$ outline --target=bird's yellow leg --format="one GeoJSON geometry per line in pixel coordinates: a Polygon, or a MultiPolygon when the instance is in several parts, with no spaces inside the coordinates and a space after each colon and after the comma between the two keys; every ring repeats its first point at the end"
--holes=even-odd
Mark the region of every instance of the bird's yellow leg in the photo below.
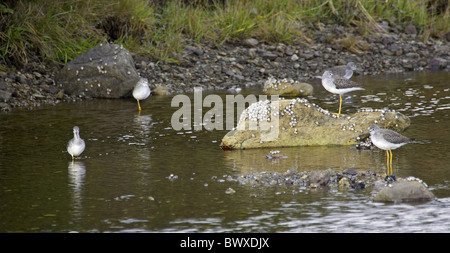
{"type": "Polygon", "coordinates": [[[393,155],[391,150],[389,150],[390,154],[390,161],[391,175],[393,175],[392,159],[392,157],[393,155]]]}
{"type": "Polygon", "coordinates": [[[337,113],[333,113],[334,115],[340,115],[341,113],[342,99],[341,93],[340,95],[339,93],[340,99],[339,108],[339,112],[336,114],[337,113]]]}
{"type": "Polygon", "coordinates": [[[389,161],[389,152],[390,151],[386,150],[387,160],[387,166],[386,175],[388,176],[390,172],[389,161]]]}
{"type": "Polygon", "coordinates": [[[137,100],[139,111],[141,111],[141,109],[140,105],[139,100],[137,100]]]}

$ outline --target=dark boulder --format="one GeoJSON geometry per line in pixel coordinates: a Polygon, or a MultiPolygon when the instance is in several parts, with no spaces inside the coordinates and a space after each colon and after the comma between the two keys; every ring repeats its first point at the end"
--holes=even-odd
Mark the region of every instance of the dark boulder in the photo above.
{"type": "Polygon", "coordinates": [[[130,95],[133,88],[140,78],[135,68],[134,61],[128,50],[119,45],[106,43],[108,44],[101,44],[89,50],[70,62],[58,72],[55,79],[58,85],[69,95],[93,97],[96,98],[119,98],[130,95]]]}

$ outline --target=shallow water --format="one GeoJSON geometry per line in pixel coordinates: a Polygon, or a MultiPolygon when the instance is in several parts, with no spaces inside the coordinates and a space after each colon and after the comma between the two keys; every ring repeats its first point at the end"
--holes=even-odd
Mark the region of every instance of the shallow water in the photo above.
{"type": "MultiPolygon", "coordinates": [[[[276,162],[265,159],[268,149],[227,151],[220,150],[219,143],[227,131],[174,131],[171,127],[171,116],[178,108],[171,108],[172,97],[153,97],[141,103],[143,110],[139,115],[136,102],[132,100],[96,100],[47,106],[30,111],[22,110],[0,115],[0,232],[277,232],[450,232],[450,137],[448,133],[450,106],[450,73],[442,72],[417,73],[354,77],[353,80],[365,83],[366,90],[346,94],[343,105],[343,113],[352,113],[361,108],[394,109],[403,113],[411,118],[411,126],[402,134],[420,140],[422,144],[408,144],[393,152],[394,173],[399,177],[415,176],[424,180],[438,199],[434,202],[418,204],[383,204],[370,201],[370,190],[305,189],[292,186],[256,186],[242,185],[229,180],[229,176],[256,171],[268,171],[345,169],[370,170],[381,173],[385,168],[385,153],[375,150],[358,150],[340,146],[279,148],[288,158],[276,162]],[[65,149],[74,125],[78,125],[87,147],[81,157],[73,162],[65,149]],[[228,188],[234,189],[236,193],[226,194],[228,188]]],[[[313,80],[314,94],[309,100],[332,112],[338,109],[339,98],[325,91],[317,80],[313,80]]],[[[243,90],[244,94],[258,94],[258,90],[243,90]]],[[[223,96],[227,92],[215,92],[223,96]]]]}

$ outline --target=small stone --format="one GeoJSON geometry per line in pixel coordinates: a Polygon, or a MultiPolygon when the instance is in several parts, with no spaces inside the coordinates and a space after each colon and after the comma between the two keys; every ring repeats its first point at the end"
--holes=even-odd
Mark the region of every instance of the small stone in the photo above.
{"type": "Polygon", "coordinates": [[[406,26],[404,30],[405,33],[407,34],[416,35],[417,33],[416,27],[412,24],[410,24],[406,26]]]}
{"type": "Polygon", "coordinates": [[[347,177],[343,177],[343,179],[342,177],[340,181],[339,179],[339,187],[342,188],[348,188],[350,185],[350,183],[347,177]]]}
{"type": "Polygon", "coordinates": [[[248,38],[250,39],[245,39],[243,42],[244,45],[248,47],[254,47],[258,45],[259,44],[258,40],[257,40],[253,38],[248,38]]]}
{"type": "Polygon", "coordinates": [[[233,194],[237,192],[233,189],[231,188],[229,188],[224,192],[227,194],[233,194]]]}
{"type": "Polygon", "coordinates": [[[64,90],[60,90],[55,96],[57,99],[62,100],[64,96],[64,90]]]}
{"type": "Polygon", "coordinates": [[[330,179],[330,175],[327,172],[323,171],[312,171],[310,175],[310,183],[312,184],[316,184],[320,186],[325,186],[329,183],[330,179]]]}
{"type": "Polygon", "coordinates": [[[13,93],[7,90],[0,90],[0,102],[8,102],[11,97],[12,94],[13,93]]]}

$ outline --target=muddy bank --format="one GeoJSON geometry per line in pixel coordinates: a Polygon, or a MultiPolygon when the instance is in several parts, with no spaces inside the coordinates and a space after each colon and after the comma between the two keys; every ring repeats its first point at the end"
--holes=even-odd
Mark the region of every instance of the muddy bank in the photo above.
{"type": "MultiPolygon", "coordinates": [[[[433,39],[423,42],[421,36],[405,27],[390,27],[388,23],[382,23],[387,33],[362,37],[354,28],[337,26],[322,27],[318,29],[310,27],[310,40],[297,45],[269,44],[255,39],[251,39],[225,44],[218,48],[208,44],[192,43],[179,53],[171,56],[179,63],[156,62],[144,56],[133,55],[135,66],[140,75],[147,78],[153,89],[157,85],[162,85],[172,93],[192,92],[193,87],[202,87],[207,90],[220,90],[235,87],[262,87],[265,81],[271,76],[308,82],[313,76],[320,75],[324,69],[352,61],[356,63],[359,69],[354,75],[371,75],[386,72],[401,72],[430,70],[450,71],[450,47],[449,38],[433,39]],[[353,38],[351,44],[342,42],[349,38],[353,38]]],[[[0,71],[0,111],[9,111],[15,108],[33,108],[43,104],[48,104],[89,99],[85,96],[68,96],[55,80],[55,75],[62,68],[58,66],[48,66],[36,61],[19,70],[0,71]]]]}

